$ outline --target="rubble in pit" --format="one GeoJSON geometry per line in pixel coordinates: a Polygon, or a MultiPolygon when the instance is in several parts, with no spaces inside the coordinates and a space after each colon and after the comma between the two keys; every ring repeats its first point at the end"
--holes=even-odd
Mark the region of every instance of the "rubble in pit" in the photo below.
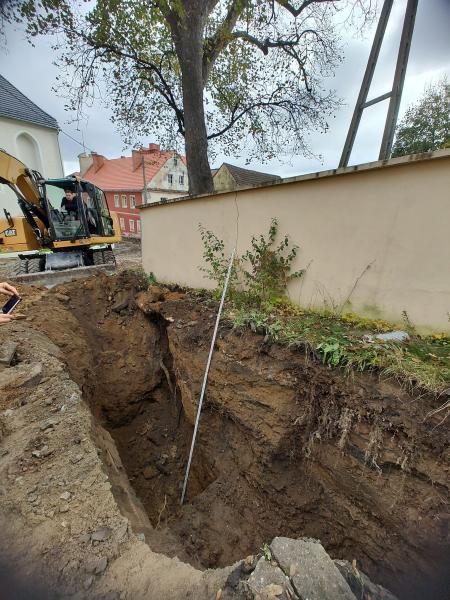
{"type": "Polygon", "coordinates": [[[265,546],[263,555],[259,558],[251,555],[237,565],[229,575],[220,594],[220,600],[259,600],[263,599],[296,600],[364,600],[398,600],[393,594],[381,586],[372,583],[366,575],[357,569],[356,565],[343,561],[333,561],[318,540],[306,538],[294,539],[275,537],[270,544],[265,546]]]}
{"type": "MultiPolygon", "coordinates": [[[[33,324],[55,342],[96,418],[108,429],[120,454],[120,460],[103,456],[104,464],[121,463],[127,476],[149,519],[144,536],[153,550],[181,558],[198,568],[229,565],[247,554],[256,554],[265,542],[278,535],[294,538],[305,535],[320,539],[331,557],[355,560],[370,577],[396,592],[400,598],[435,598],[445,586],[445,565],[448,554],[445,509],[449,496],[445,454],[445,433],[436,420],[424,418],[439,402],[431,397],[414,398],[395,385],[364,375],[346,378],[341,372],[324,367],[298,351],[266,342],[263,337],[222,324],[212,367],[186,505],[180,509],[179,499],[195,410],[215,316],[215,311],[190,294],[162,289],[139,290],[139,282],[129,275],[112,278],[102,277],[62,287],[32,299],[33,324]]],[[[123,484],[112,484],[113,494],[132,520],[136,504],[123,495],[123,484]]]]}

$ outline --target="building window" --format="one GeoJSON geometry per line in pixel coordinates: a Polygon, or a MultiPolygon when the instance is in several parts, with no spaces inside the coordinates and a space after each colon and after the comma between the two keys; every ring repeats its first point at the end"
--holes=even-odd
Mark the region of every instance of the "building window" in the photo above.
{"type": "Polygon", "coordinates": [[[126,195],[122,195],[121,197],[122,201],[122,208],[127,208],[127,197],[126,195]]]}
{"type": "Polygon", "coordinates": [[[184,184],[184,174],[180,174],[182,175],[179,175],[179,184],[183,186],[184,184]]]}
{"type": "Polygon", "coordinates": [[[178,164],[178,159],[176,158],[174,158],[173,161],[174,166],[177,166],[178,164]]]}
{"type": "Polygon", "coordinates": [[[115,208],[119,208],[120,207],[119,196],[118,194],[114,194],[114,206],[115,208]]]}
{"type": "Polygon", "coordinates": [[[134,209],[135,207],[136,209],[136,200],[135,195],[130,195],[130,208],[134,209]]]}
{"type": "Polygon", "coordinates": [[[173,176],[172,174],[168,174],[168,184],[171,185],[173,184],[173,176]]]}
{"type": "Polygon", "coordinates": [[[139,232],[140,234],[141,230],[141,224],[140,220],[137,220],[137,232],[139,232]]]}
{"type": "Polygon", "coordinates": [[[125,219],[122,217],[119,218],[120,226],[121,230],[124,231],[125,229],[125,219]]]}
{"type": "Polygon", "coordinates": [[[129,226],[130,232],[134,232],[135,230],[135,223],[134,219],[129,219],[129,226]]]}

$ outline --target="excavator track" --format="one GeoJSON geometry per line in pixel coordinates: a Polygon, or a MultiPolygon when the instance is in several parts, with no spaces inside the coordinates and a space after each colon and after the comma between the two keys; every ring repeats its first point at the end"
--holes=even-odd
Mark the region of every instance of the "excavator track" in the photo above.
{"type": "Polygon", "coordinates": [[[111,248],[97,248],[84,256],[84,260],[90,264],[78,264],[83,262],[83,257],[80,253],[56,253],[30,257],[24,256],[17,259],[14,271],[14,280],[21,283],[36,283],[50,287],[57,284],[91,276],[97,272],[113,273],[116,269],[116,261],[114,253],[111,248]],[[78,263],[76,259],[80,259],[78,263]]]}

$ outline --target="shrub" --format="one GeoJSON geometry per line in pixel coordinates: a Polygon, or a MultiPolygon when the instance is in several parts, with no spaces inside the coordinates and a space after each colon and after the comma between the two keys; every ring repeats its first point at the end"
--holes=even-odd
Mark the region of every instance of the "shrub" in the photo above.
{"type": "MultiPolygon", "coordinates": [[[[274,218],[271,222],[267,235],[251,236],[251,248],[240,257],[235,258],[229,285],[229,299],[237,306],[255,307],[259,308],[271,306],[282,298],[290,280],[303,276],[304,270],[290,272],[298,251],[298,246],[292,245],[287,234],[276,246],[276,240],[278,232],[278,221],[274,218]]],[[[207,230],[200,223],[199,228],[203,244],[203,255],[206,265],[199,268],[217,285],[217,292],[221,293],[228,267],[229,259],[225,254],[224,242],[211,231],[207,230]]]]}
{"type": "Polygon", "coordinates": [[[290,280],[303,276],[304,270],[291,272],[292,264],[296,257],[298,249],[297,245],[290,247],[290,239],[286,234],[282,241],[275,247],[275,242],[278,231],[278,221],[273,218],[267,236],[261,235],[257,237],[253,236],[251,240],[251,249],[244,253],[241,259],[241,264],[247,292],[252,305],[260,306],[271,305],[278,299],[283,296],[290,280]]]}

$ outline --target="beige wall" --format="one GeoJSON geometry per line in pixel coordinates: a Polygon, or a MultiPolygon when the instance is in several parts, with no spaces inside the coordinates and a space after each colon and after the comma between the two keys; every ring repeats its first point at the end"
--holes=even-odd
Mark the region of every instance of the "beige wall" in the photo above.
{"type": "Polygon", "coordinates": [[[198,228],[199,222],[225,240],[228,252],[236,243],[239,254],[248,247],[250,235],[267,232],[271,217],[278,217],[280,234],[288,233],[300,247],[296,268],[308,267],[304,278],[291,284],[288,294],[293,301],[303,306],[342,305],[350,295],[350,310],[399,321],[404,309],[416,326],[449,331],[450,290],[450,151],[444,149],[425,159],[417,156],[391,160],[385,165],[379,163],[285,180],[281,184],[177,201],[169,204],[148,206],[142,210],[143,265],[147,272],[153,271],[158,280],[196,287],[211,287],[198,267],[202,264],[202,246],[198,228]]]}
{"type": "MultiPolygon", "coordinates": [[[[12,119],[0,117],[0,147],[21,160],[28,166],[41,172],[44,177],[49,178],[61,177],[64,175],[57,130],[12,119]]],[[[0,211],[3,215],[3,208],[7,208],[13,215],[21,214],[14,195],[6,186],[0,184],[0,211]]]]}

